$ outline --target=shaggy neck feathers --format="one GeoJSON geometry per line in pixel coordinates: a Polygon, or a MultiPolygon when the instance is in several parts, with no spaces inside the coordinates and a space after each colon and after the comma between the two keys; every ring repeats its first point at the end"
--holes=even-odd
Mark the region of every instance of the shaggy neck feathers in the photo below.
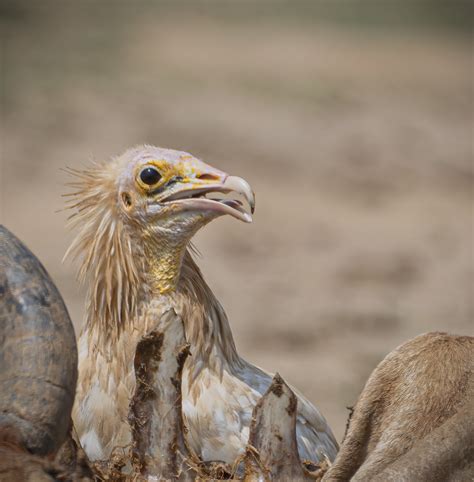
{"type": "Polygon", "coordinates": [[[77,180],[68,184],[77,190],[67,195],[69,199],[67,207],[73,211],[69,219],[72,226],[78,228],[79,232],[65,255],[81,259],[77,278],[87,285],[86,306],[86,329],[97,328],[100,334],[107,338],[115,339],[119,333],[127,324],[137,318],[139,302],[145,287],[143,276],[144,268],[144,256],[140,244],[132,242],[129,227],[124,224],[117,206],[115,180],[111,172],[104,169],[102,165],[96,164],[84,171],[68,170],[77,180]]]}
{"type": "Polygon", "coordinates": [[[222,363],[226,363],[231,370],[241,364],[241,360],[237,352],[228,320],[224,310],[203,278],[201,273],[190,253],[186,251],[183,261],[178,289],[173,295],[179,313],[183,318],[187,340],[191,345],[191,351],[194,357],[202,359],[213,368],[222,369],[222,363]]]}

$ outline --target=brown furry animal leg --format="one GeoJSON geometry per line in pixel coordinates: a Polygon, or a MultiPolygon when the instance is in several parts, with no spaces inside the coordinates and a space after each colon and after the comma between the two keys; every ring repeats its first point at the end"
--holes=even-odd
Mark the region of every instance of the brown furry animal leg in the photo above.
{"type": "Polygon", "coordinates": [[[469,397],[469,403],[465,406],[455,415],[414,445],[412,449],[398,459],[372,480],[374,482],[394,482],[402,480],[409,480],[437,482],[466,481],[474,480],[474,392],[469,397]]]}
{"type": "MultiPolygon", "coordinates": [[[[413,448],[417,442],[421,440],[456,414],[465,406],[472,403],[472,391],[474,367],[474,338],[465,336],[457,336],[444,333],[429,333],[417,337],[400,346],[388,355],[377,367],[371,375],[357,402],[347,435],[333,465],[323,480],[327,481],[370,480],[413,448]]],[[[438,456],[442,457],[443,446],[440,446],[438,456]]],[[[455,448],[457,440],[451,440],[450,444],[455,448]]]]}

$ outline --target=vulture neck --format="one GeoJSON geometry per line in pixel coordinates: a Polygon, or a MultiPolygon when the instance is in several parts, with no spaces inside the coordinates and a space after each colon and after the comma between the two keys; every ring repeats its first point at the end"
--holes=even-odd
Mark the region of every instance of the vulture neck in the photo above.
{"type": "Polygon", "coordinates": [[[132,248],[125,258],[121,250],[117,256],[101,257],[97,261],[88,295],[85,328],[92,344],[106,356],[119,356],[122,336],[135,338],[145,335],[159,320],[161,310],[163,314],[171,308],[182,318],[188,343],[190,343],[192,356],[190,360],[195,365],[197,370],[204,368],[219,370],[226,369],[232,371],[242,366],[242,361],[237,353],[231,330],[225,312],[204,280],[202,274],[187,249],[186,243],[155,243],[129,244],[132,248]],[[127,274],[136,273],[136,280],[123,287],[123,280],[130,277],[116,275],[121,273],[124,258],[127,260],[127,274]]]}
{"type": "Polygon", "coordinates": [[[199,369],[206,367],[220,371],[224,368],[231,371],[243,364],[237,353],[231,329],[226,315],[222,307],[203,278],[202,274],[186,247],[177,246],[171,251],[169,245],[166,250],[155,251],[148,259],[149,267],[147,271],[150,287],[152,300],[167,299],[165,305],[171,304],[183,320],[187,340],[191,345],[192,360],[199,369]]]}
{"type": "Polygon", "coordinates": [[[153,236],[146,241],[144,250],[146,261],[146,278],[152,293],[156,296],[169,294],[177,289],[186,250],[186,244],[180,240],[168,240],[164,242],[153,236]]]}

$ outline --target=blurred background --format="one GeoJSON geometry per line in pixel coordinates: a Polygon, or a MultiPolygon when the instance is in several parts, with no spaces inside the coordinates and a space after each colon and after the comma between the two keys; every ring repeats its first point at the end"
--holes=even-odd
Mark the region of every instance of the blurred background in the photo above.
{"type": "Polygon", "coordinates": [[[257,192],[257,209],[253,225],[244,225],[229,217],[211,224],[196,237],[202,256],[199,262],[207,280],[227,310],[241,354],[255,364],[280,373],[320,407],[341,440],[348,413],[370,372],[388,352],[410,337],[433,329],[473,335],[473,122],[471,2],[455,0],[234,1],[172,2],[147,1],[7,2],[0,3],[1,33],[1,118],[0,221],[21,238],[42,260],[63,294],[77,329],[82,323],[84,293],[75,280],[75,266],[60,261],[73,236],[65,227],[67,213],[61,212],[67,177],[59,168],[85,166],[89,158],[105,159],[141,142],[185,150],[219,168],[247,179],[257,192]]]}

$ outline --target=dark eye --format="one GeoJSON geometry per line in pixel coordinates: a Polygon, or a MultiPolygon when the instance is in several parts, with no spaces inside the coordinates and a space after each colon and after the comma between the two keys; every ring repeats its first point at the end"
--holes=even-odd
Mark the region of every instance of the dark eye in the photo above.
{"type": "Polygon", "coordinates": [[[153,185],[157,183],[161,178],[162,177],[158,170],[156,168],[152,167],[145,167],[140,173],[140,178],[142,182],[148,185],[153,185]]]}

